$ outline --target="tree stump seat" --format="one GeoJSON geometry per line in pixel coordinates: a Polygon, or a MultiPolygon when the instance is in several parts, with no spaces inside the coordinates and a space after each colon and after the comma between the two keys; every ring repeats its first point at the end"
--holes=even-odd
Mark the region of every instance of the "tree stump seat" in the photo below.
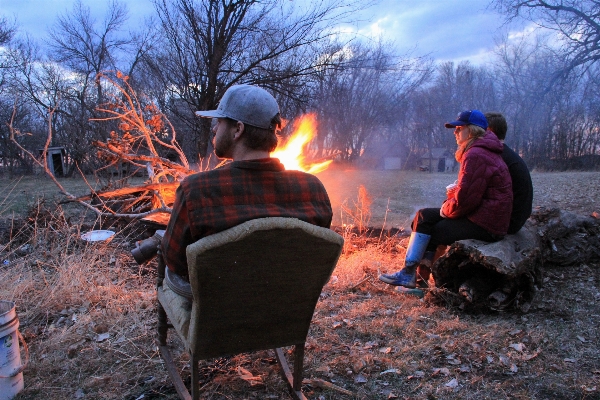
{"type": "Polygon", "coordinates": [[[506,236],[502,241],[491,243],[474,240],[463,240],[453,243],[443,255],[432,265],[432,272],[436,285],[430,292],[434,297],[465,309],[484,309],[502,311],[511,309],[527,312],[535,298],[536,292],[542,286],[544,266],[568,266],[600,260],[600,221],[595,215],[584,216],[556,209],[540,208],[534,212],[523,228],[515,234],[506,236]]]}

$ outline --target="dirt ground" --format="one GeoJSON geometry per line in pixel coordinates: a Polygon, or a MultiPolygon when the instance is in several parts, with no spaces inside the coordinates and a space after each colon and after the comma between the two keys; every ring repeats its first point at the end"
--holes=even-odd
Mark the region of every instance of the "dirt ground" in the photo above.
{"type": "MultiPolygon", "coordinates": [[[[307,344],[304,373],[307,380],[303,389],[310,399],[600,399],[600,289],[600,267],[599,263],[545,268],[544,284],[527,315],[513,312],[468,314],[447,305],[435,305],[426,300],[398,293],[376,279],[378,273],[398,269],[406,243],[406,237],[346,237],[347,247],[317,306],[307,344]]],[[[134,225],[121,226],[111,243],[90,246],[79,239],[83,226],[67,219],[56,206],[48,204],[39,207],[19,224],[14,223],[3,245],[4,266],[0,268],[0,298],[15,301],[23,335],[29,347],[30,359],[24,374],[25,388],[16,399],[177,399],[155,345],[154,262],[139,268],[128,251],[146,230],[134,225]]],[[[455,180],[455,175],[382,171],[337,171],[327,171],[320,175],[332,198],[336,225],[360,222],[368,226],[407,227],[416,208],[439,205],[446,185],[455,180]],[[356,205],[371,202],[370,216],[356,213],[356,205]],[[360,184],[367,188],[362,197],[358,195],[360,184]]],[[[282,380],[273,353],[266,351],[203,361],[200,375],[203,399],[290,399],[282,380]]],[[[599,211],[600,173],[534,173],[534,206],[558,207],[585,215],[599,211]]],[[[183,354],[176,359],[189,384],[187,357],[183,354]]],[[[173,334],[169,344],[181,354],[181,346],[173,334]]]]}

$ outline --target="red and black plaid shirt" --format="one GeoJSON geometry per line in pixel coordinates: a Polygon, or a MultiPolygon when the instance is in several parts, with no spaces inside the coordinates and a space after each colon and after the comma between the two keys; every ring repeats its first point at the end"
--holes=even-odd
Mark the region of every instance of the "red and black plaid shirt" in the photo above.
{"type": "Polygon", "coordinates": [[[181,183],[177,190],[172,213],[162,243],[163,253],[167,266],[176,273],[187,277],[186,247],[203,237],[214,234],[249,220],[266,217],[293,217],[318,226],[329,228],[332,220],[332,211],[329,197],[322,183],[313,175],[297,171],[286,171],[281,163],[274,158],[245,161],[235,161],[221,168],[188,176],[181,183]]]}

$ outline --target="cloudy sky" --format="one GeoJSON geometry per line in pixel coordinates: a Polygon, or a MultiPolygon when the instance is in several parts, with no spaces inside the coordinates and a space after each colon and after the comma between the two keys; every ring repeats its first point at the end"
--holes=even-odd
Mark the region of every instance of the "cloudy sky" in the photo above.
{"type": "MultiPolygon", "coordinates": [[[[411,51],[414,56],[429,55],[439,61],[455,61],[468,60],[476,64],[485,64],[494,48],[496,41],[500,36],[507,35],[515,36],[527,27],[523,25],[504,26],[502,17],[489,8],[490,0],[375,0],[376,4],[359,14],[360,22],[343,28],[368,37],[379,35],[392,42],[403,53],[411,51]]],[[[56,16],[72,9],[74,0],[0,0],[0,14],[17,20],[21,33],[27,33],[36,38],[43,37],[47,29],[54,23],[56,16]]],[[[140,24],[153,10],[150,0],[120,0],[128,5],[130,13],[130,23],[140,24]]],[[[82,0],[97,18],[102,20],[108,1],[103,0],[82,0]]],[[[289,0],[293,1],[320,1],[318,0],[289,0]]]]}
{"type": "Polygon", "coordinates": [[[408,51],[414,48],[418,55],[428,54],[440,61],[458,61],[467,59],[478,64],[484,63],[494,48],[497,40],[500,36],[509,34],[513,36],[526,27],[521,25],[504,26],[504,18],[489,7],[490,0],[382,0],[364,13],[371,19],[363,24],[360,31],[367,34],[379,32],[394,42],[400,50],[408,51]]]}

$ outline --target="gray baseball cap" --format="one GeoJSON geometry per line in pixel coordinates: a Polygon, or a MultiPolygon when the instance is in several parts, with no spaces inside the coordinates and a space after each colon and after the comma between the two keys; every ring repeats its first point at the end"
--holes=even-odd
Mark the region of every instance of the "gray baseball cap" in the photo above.
{"type": "Polygon", "coordinates": [[[257,86],[244,84],[230,87],[223,96],[216,110],[198,111],[195,114],[200,117],[213,118],[230,118],[237,121],[260,128],[268,129],[272,128],[271,123],[272,119],[279,113],[279,107],[274,97],[265,90],[257,86]]]}

